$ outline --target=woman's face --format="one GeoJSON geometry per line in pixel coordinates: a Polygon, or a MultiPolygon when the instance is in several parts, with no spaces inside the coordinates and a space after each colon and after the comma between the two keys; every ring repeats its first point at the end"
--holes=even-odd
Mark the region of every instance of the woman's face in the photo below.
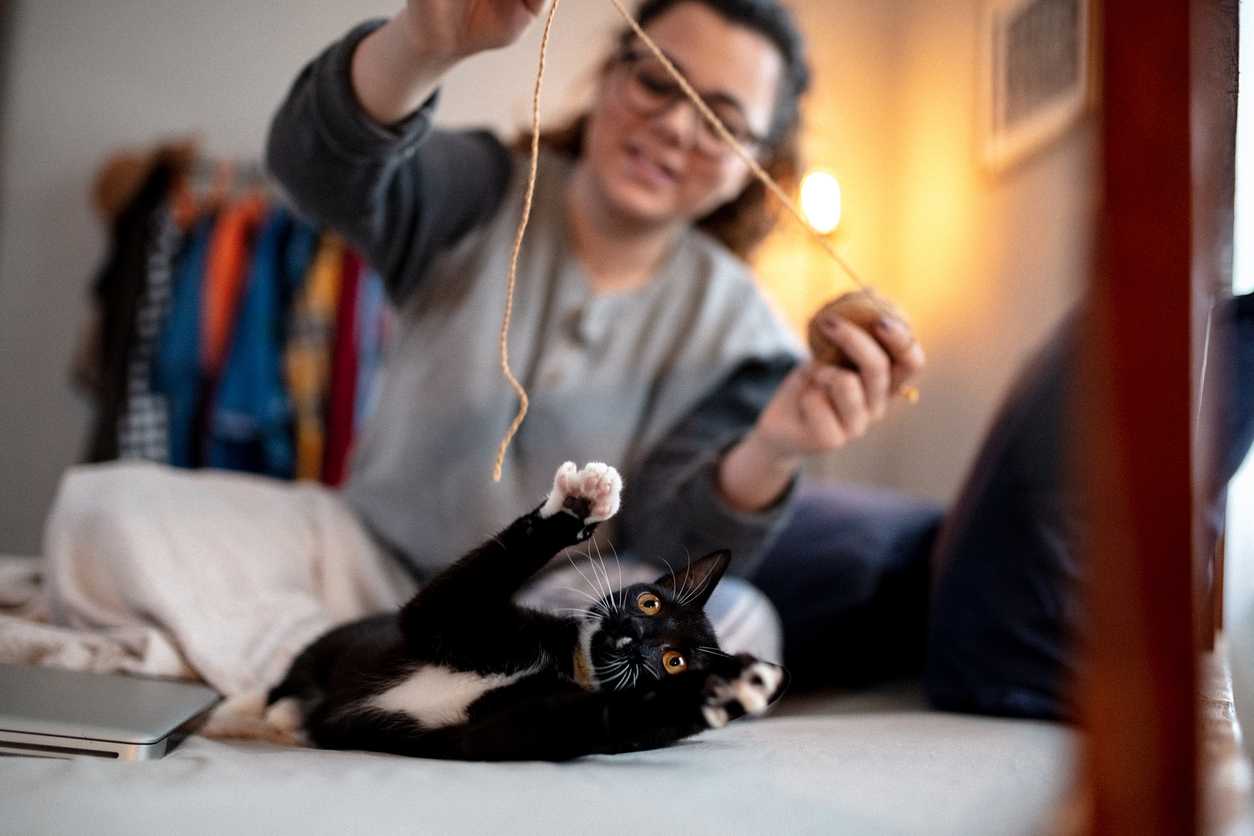
{"type": "MultiPolygon", "coordinates": [[[[713,141],[707,126],[685,96],[679,100],[668,99],[669,78],[641,42],[633,46],[631,59],[615,62],[602,79],[585,138],[585,157],[602,198],[614,212],[638,224],[651,225],[696,220],[738,195],[751,175],[747,165],[730,150],[713,141]]],[[[701,3],[681,3],[651,22],[645,30],[721,117],[745,136],[764,137],[768,132],[783,68],[781,56],[771,41],[753,30],[729,22],[701,3]]]]}

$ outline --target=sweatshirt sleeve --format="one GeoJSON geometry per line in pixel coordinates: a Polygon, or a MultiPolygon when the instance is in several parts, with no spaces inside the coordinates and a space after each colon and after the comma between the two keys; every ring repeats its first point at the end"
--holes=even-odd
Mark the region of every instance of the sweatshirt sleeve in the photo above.
{"type": "Polygon", "coordinates": [[[762,554],[785,523],[796,491],[796,477],[776,504],[760,512],[746,513],[733,508],[723,499],[717,485],[719,463],[723,454],[749,431],[786,375],[798,362],[795,356],[783,354],[774,357],[746,360],[737,367],[647,455],[628,487],[631,497],[623,506],[621,530],[625,545],[643,559],[674,553],[678,541],[694,558],[724,547],[732,552],[732,572],[742,576],[751,574],[762,554]]]}
{"type": "Polygon", "coordinates": [[[438,92],[409,117],[392,125],[380,125],[364,112],[352,88],[350,71],[353,53],[360,41],[384,22],[375,20],[360,25],[325,50],[301,71],[271,123],[266,152],[267,166],[297,210],[314,221],[339,231],[383,277],[393,302],[402,303],[422,279],[433,257],[494,216],[507,190],[513,166],[508,150],[491,133],[442,131],[432,128],[438,92]]]}

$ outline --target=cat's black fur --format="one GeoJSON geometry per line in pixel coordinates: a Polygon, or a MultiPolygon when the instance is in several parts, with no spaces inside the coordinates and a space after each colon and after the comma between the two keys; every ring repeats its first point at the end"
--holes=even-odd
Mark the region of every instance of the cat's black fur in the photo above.
{"type": "Polygon", "coordinates": [[[617,485],[611,511],[605,513],[605,480],[593,474],[591,490],[579,479],[598,465],[577,473],[569,463],[559,473],[549,502],[518,520],[433,579],[399,613],[369,618],[334,629],[307,648],[268,697],[271,704],[288,697],[298,699],[305,735],[319,747],[365,749],[422,757],[481,760],[557,759],[659,747],[749,713],[759,713],[782,693],[786,677],[783,669],[748,657],[722,654],[702,609],[730,560],[726,551],[705,556],[678,573],[668,573],[651,584],[634,584],[603,597],[585,613],[566,618],[513,604],[513,595],[557,553],[588,538],[597,525],[594,509],[606,517],[617,509],[617,485]],[[467,682],[473,697],[456,716],[435,717],[430,689],[453,688],[467,682]],[[417,675],[420,679],[403,694],[418,707],[407,712],[397,690],[385,709],[365,704],[417,675]],[[649,615],[638,604],[653,605],[646,593],[658,597],[657,614],[649,615]],[[676,651],[687,667],[681,673],[665,673],[664,664],[677,668],[676,651]]]}

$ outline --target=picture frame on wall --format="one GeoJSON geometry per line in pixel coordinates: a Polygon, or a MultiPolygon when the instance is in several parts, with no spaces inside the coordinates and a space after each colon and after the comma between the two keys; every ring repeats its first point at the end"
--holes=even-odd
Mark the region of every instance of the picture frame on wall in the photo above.
{"type": "Polygon", "coordinates": [[[980,72],[981,85],[980,132],[982,162],[992,172],[1002,172],[1045,147],[1065,133],[1092,104],[1092,0],[985,0],[981,27],[980,72]]]}

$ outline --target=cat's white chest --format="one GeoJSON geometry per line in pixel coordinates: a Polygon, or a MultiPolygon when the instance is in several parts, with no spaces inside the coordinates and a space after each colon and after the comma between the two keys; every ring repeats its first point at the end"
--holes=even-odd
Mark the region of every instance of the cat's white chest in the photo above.
{"type": "Polygon", "coordinates": [[[407,714],[424,727],[433,728],[458,724],[467,721],[467,708],[487,692],[510,684],[536,671],[538,666],[511,674],[483,675],[471,672],[457,671],[440,665],[428,665],[418,668],[405,679],[371,698],[365,703],[371,708],[407,714]]]}

